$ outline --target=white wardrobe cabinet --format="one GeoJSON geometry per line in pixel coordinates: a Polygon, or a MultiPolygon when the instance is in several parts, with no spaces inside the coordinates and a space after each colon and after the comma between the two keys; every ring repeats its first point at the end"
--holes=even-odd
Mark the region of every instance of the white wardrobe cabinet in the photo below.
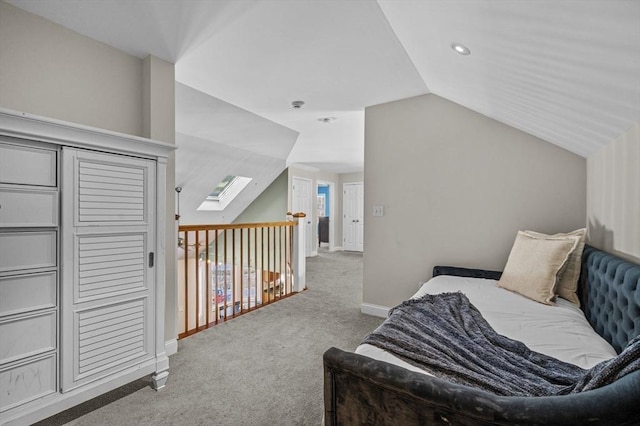
{"type": "Polygon", "coordinates": [[[166,157],[174,146],[157,142],[3,110],[0,118],[0,424],[22,424],[35,422],[129,382],[151,374],[156,388],[163,387],[169,374],[164,338],[164,242],[166,157]]]}

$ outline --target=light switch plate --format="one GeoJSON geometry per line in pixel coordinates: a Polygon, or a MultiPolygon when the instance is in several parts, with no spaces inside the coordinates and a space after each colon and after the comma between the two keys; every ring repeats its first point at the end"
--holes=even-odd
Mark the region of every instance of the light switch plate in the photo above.
{"type": "Polygon", "coordinates": [[[373,206],[373,216],[376,217],[380,217],[384,216],[384,207],[381,205],[376,205],[378,206],[373,206]]]}

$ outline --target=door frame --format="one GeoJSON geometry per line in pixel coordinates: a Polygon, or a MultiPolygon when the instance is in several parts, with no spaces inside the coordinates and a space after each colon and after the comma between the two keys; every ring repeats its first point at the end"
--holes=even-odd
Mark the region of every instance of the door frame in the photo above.
{"type": "Polygon", "coordinates": [[[316,189],[315,193],[317,194],[317,189],[320,184],[325,185],[329,187],[329,201],[330,205],[329,210],[329,251],[336,251],[341,245],[336,245],[335,229],[336,215],[336,198],[335,183],[330,181],[322,180],[316,180],[316,189]]]}
{"type": "MultiPolygon", "coordinates": [[[[362,187],[363,193],[363,199],[361,207],[362,211],[362,220],[364,225],[364,181],[359,181],[357,182],[344,182],[342,188],[343,192],[342,209],[342,226],[343,230],[342,235],[342,242],[343,246],[342,249],[348,251],[353,251],[364,252],[364,243],[361,250],[346,249],[345,238],[346,233],[345,230],[346,226],[347,205],[345,201],[346,189],[347,186],[354,186],[358,185],[362,187]]],[[[363,235],[362,236],[364,239],[364,228],[362,231],[363,235]]]]}
{"type": "MultiPolygon", "coordinates": [[[[312,257],[317,256],[318,252],[317,247],[317,225],[315,231],[312,223],[317,223],[317,215],[315,211],[315,204],[317,189],[313,184],[313,180],[308,178],[296,176],[292,176],[291,185],[291,191],[292,195],[291,204],[292,211],[294,207],[293,205],[295,198],[294,190],[295,181],[304,181],[309,183],[309,193],[307,194],[310,202],[310,212],[306,213],[308,216],[304,219],[311,224],[310,229],[309,235],[305,235],[305,253],[306,257],[312,257]],[[314,187],[316,192],[314,194],[314,187]]],[[[299,213],[291,211],[293,213],[299,213]]]]}

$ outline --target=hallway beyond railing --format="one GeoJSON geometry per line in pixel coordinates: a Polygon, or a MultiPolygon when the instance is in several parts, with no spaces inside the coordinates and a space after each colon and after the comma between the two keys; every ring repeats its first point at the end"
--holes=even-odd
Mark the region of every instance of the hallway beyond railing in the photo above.
{"type": "Polygon", "coordinates": [[[296,226],[305,217],[303,213],[297,213],[292,221],[261,223],[210,225],[186,225],[178,227],[178,324],[179,338],[183,338],[204,329],[288,296],[305,288],[304,226],[296,226]]]}

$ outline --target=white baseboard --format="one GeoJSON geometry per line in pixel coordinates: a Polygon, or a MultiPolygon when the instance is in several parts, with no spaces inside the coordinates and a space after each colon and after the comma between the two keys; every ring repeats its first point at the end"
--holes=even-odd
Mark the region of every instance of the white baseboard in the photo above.
{"type": "Polygon", "coordinates": [[[177,339],[171,339],[173,340],[165,341],[165,349],[167,356],[173,355],[173,354],[177,353],[178,349],[178,346],[177,339]]]}
{"type": "Polygon", "coordinates": [[[388,313],[391,308],[379,305],[372,304],[366,303],[361,303],[361,312],[365,314],[385,318],[388,316],[388,313]]]}
{"type": "Polygon", "coordinates": [[[329,248],[329,251],[343,251],[343,247],[341,246],[334,246],[329,248]]]}

